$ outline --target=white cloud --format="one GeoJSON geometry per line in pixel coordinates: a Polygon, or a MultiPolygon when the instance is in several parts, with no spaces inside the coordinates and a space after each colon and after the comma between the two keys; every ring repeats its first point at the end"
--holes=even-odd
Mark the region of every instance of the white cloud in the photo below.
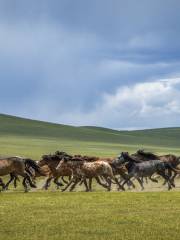
{"type": "Polygon", "coordinates": [[[147,128],[169,126],[174,126],[179,124],[180,118],[180,78],[172,78],[166,79],[142,83],[138,83],[134,85],[130,86],[126,86],[118,88],[114,94],[109,94],[105,93],[102,97],[102,101],[96,105],[95,109],[88,113],[84,113],[80,111],[77,111],[60,116],[61,121],[68,123],[80,125],[95,125],[108,126],[118,128],[147,128]]]}

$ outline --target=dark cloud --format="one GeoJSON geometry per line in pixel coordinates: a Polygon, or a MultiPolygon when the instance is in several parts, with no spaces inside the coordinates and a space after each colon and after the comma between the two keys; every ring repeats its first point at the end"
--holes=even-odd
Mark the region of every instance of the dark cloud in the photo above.
{"type": "MultiPolygon", "coordinates": [[[[1,82],[0,111],[24,116],[61,122],[61,116],[65,116],[74,111],[81,114],[92,112],[100,102],[104,93],[115,94],[116,90],[126,85],[131,86],[138,82],[148,82],[156,79],[178,77],[180,73],[180,45],[179,12],[180,2],[175,0],[141,1],[98,0],[90,1],[79,1],[67,0],[55,1],[45,0],[33,1],[1,0],[0,5],[0,76],[1,82]]],[[[111,123],[106,120],[104,124],[113,127],[111,118],[111,123]]],[[[128,127],[128,121],[126,123],[122,127],[128,127]]],[[[64,117],[62,121],[67,122],[64,117]]]]}

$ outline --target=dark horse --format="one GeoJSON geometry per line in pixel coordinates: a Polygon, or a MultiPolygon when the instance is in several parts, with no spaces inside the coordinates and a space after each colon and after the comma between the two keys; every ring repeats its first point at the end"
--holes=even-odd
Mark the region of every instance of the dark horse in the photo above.
{"type": "MultiPolygon", "coordinates": [[[[173,168],[170,163],[164,162],[160,160],[151,160],[142,162],[138,162],[134,159],[126,152],[122,152],[120,156],[115,160],[114,164],[125,164],[128,171],[129,179],[133,178],[132,177],[136,178],[141,186],[142,190],[144,189],[143,182],[141,179],[143,177],[151,177],[155,173],[156,173],[161,176],[167,181],[168,185],[168,189],[169,191],[174,185],[170,179],[170,178],[166,173],[166,169],[172,169],[178,172],[178,170],[173,169],[173,168]]],[[[128,180],[128,179],[124,181],[123,186],[128,180]]]]}
{"type": "Polygon", "coordinates": [[[150,152],[146,152],[143,150],[138,150],[136,153],[131,155],[132,158],[136,160],[141,162],[142,161],[156,160],[160,160],[164,162],[170,163],[173,168],[172,169],[168,169],[168,173],[171,177],[172,176],[172,172],[174,173],[173,177],[171,179],[173,182],[174,184],[174,180],[178,173],[173,169],[177,167],[180,162],[180,157],[178,157],[172,154],[162,155],[160,156],[150,152]]]}
{"type": "Polygon", "coordinates": [[[11,178],[6,185],[3,186],[4,189],[7,189],[10,182],[14,180],[18,175],[23,177],[23,185],[26,193],[28,191],[28,187],[27,182],[31,187],[36,188],[36,186],[32,181],[29,172],[29,168],[32,167],[35,171],[39,171],[40,169],[38,165],[32,160],[30,159],[26,159],[19,157],[8,157],[6,158],[1,158],[0,161],[0,176],[4,176],[10,174],[11,178]]]}

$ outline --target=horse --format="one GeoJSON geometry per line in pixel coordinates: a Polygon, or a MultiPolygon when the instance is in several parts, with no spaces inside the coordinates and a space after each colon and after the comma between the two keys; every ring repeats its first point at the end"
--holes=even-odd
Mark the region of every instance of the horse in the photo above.
{"type": "MultiPolygon", "coordinates": [[[[160,156],[150,152],[145,152],[145,151],[140,149],[135,153],[130,156],[137,160],[135,161],[140,161],[157,160],[161,160],[161,161],[170,163],[173,168],[177,168],[180,162],[180,157],[178,157],[172,154],[162,155],[160,156]]],[[[172,172],[174,172],[174,174],[172,178],[171,179],[173,182],[174,184],[174,180],[178,173],[173,169],[168,169],[168,173],[171,177],[172,176],[172,172]]],[[[165,182],[164,185],[166,182],[165,180],[165,182]]]]}
{"type": "MultiPolygon", "coordinates": [[[[92,191],[92,179],[95,178],[97,182],[98,183],[102,186],[106,188],[107,188],[109,192],[111,189],[111,180],[115,180],[111,166],[106,162],[105,161],[97,160],[98,158],[94,161],[90,161],[90,162],[84,160],[83,157],[79,157],[75,156],[77,157],[66,157],[61,160],[56,168],[57,171],[60,171],[63,166],[65,165],[71,168],[73,176],[71,180],[67,185],[62,191],[64,191],[73,183],[71,187],[70,191],[72,191],[79,181],[83,180],[86,187],[86,191],[92,191]],[[106,181],[108,185],[102,183],[99,179],[99,177],[103,177],[106,181]],[[87,185],[86,179],[88,178],[89,180],[89,188],[87,185]]],[[[118,186],[123,190],[124,190],[124,188],[117,182],[118,186]]]]}
{"type": "MultiPolygon", "coordinates": [[[[32,167],[34,170],[39,171],[39,168],[33,160],[29,159],[25,159],[21,157],[16,156],[14,157],[5,157],[0,159],[0,176],[4,176],[10,174],[12,177],[11,181],[15,178],[13,177],[18,175],[22,176],[24,178],[22,183],[24,187],[25,192],[29,191],[28,190],[28,187],[26,181],[27,181],[32,188],[36,188],[36,186],[32,181],[28,172],[29,167],[32,167]]],[[[6,189],[10,183],[10,181],[3,187],[6,189]]]]}
{"type": "MultiPolygon", "coordinates": [[[[65,152],[56,151],[55,154],[51,155],[52,154],[47,155],[43,155],[41,159],[38,163],[38,167],[39,166],[42,168],[46,168],[46,176],[48,176],[48,177],[43,187],[46,191],[49,187],[52,179],[54,179],[54,183],[56,184],[58,188],[63,185],[62,183],[58,181],[59,178],[64,176],[69,176],[67,177],[71,178],[72,172],[68,167],[62,169],[61,172],[57,172],[56,168],[62,158],[67,155],[65,152]]],[[[62,177],[62,180],[66,183],[64,179],[62,177]]]]}
{"type": "MultiPolygon", "coordinates": [[[[113,175],[115,176],[114,180],[116,181],[112,183],[114,183],[118,185],[122,182],[118,182],[118,180],[116,176],[120,176],[121,180],[122,181],[127,179],[127,168],[126,170],[125,166],[118,166],[118,167],[113,164],[114,158],[115,157],[100,157],[88,156],[74,155],[74,158],[79,158],[81,160],[88,161],[86,162],[102,161],[107,162],[111,167],[113,171],[113,175]]],[[[132,181],[129,181],[128,183],[128,187],[133,186],[134,189],[135,187],[135,186],[132,181]]],[[[122,189],[123,188],[119,187],[118,190],[122,189]]],[[[98,183],[101,185],[101,184],[99,181],[98,183]]],[[[91,181],[90,178],[89,181],[91,181]]]]}
{"type": "MultiPolygon", "coordinates": [[[[174,185],[171,181],[169,176],[166,174],[165,170],[168,169],[173,169],[173,168],[170,163],[164,162],[160,160],[152,160],[141,162],[137,162],[127,153],[129,152],[122,152],[120,156],[115,160],[114,164],[126,164],[126,167],[128,171],[129,179],[130,179],[133,177],[138,180],[138,181],[141,186],[142,191],[144,188],[142,180],[139,178],[144,177],[151,177],[155,173],[159,174],[161,176],[167,181],[168,185],[168,190],[175,186],[174,185]]],[[[123,184],[124,185],[127,181],[126,179],[123,184]]]]}

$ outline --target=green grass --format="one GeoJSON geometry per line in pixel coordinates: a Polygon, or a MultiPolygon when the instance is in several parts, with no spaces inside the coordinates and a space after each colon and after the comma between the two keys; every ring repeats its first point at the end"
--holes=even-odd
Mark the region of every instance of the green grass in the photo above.
{"type": "Polygon", "coordinates": [[[160,240],[179,239],[179,225],[180,205],[179,207],[180,196],[179,192],[143,193],[126,193],[112,192],[113,193],[104,192],[82,193],[84,192],[72,193],[46,192],[26,193],[3,193],[0,197],[0,239],[5,240],[21,239],[36,240],[41,239],[46,240],[55,239],[90,240],[96,240],[107,239],[112,240],[116,239],[123,240],[141,239],[150,240],[160,240]]]}

